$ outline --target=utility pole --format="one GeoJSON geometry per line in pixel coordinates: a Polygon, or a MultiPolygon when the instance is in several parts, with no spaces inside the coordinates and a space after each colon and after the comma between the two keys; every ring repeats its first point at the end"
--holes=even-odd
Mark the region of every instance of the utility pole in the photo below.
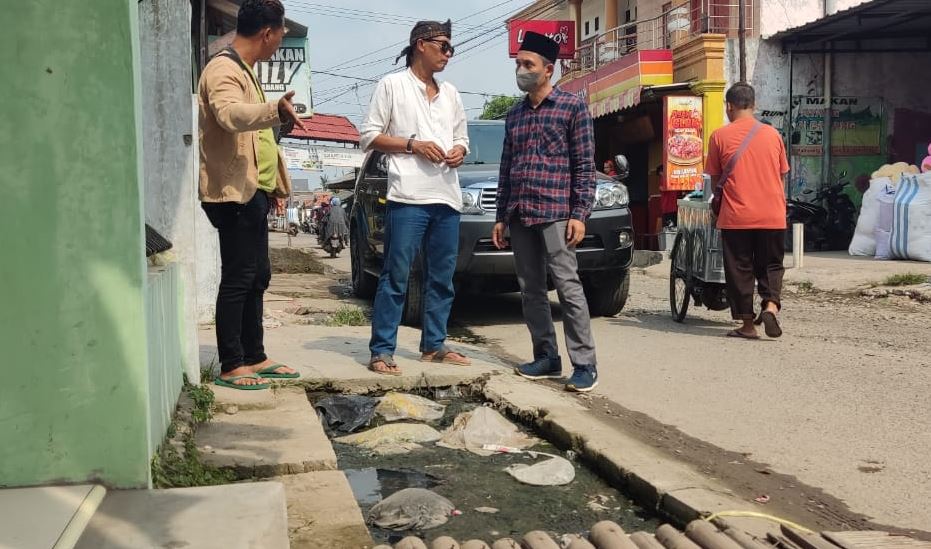
{"type": "Polygon", "coordinates": [[[747,82],[746,51],[746,0],[738,0],[738,16],[739,20],[738,27],[739,51],[739,82],[747,82]]]}

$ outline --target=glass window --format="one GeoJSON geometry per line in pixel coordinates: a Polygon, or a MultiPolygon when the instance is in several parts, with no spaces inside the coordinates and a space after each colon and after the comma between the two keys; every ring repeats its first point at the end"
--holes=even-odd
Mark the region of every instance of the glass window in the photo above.
{"type": "Polygon", "coordinates": [[[503,145],[505,124],[470,124],[468,127],[470,153],[465,159],[465,164],[496,164],[500,163],[503,145]]]}

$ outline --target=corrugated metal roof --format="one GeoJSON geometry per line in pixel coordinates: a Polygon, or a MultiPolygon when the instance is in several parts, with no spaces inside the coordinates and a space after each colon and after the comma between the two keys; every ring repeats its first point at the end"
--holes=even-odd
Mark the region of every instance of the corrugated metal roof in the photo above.
{"type": "Polygon", "coordinates": [[[788,51],[831,51],[835,50],[864,51],[931,50],[931,0],[871,0],[804,25],[775,34],[770,39],[782,41],[788,51]]]}
{"type": "Polygon", "coordinates": [[[342,116],[318,113],[304,120],[306,130],[295,129],[285,137],[321,141],[358,144],[360,139],[359,131],[348,118],[342,116]]]}

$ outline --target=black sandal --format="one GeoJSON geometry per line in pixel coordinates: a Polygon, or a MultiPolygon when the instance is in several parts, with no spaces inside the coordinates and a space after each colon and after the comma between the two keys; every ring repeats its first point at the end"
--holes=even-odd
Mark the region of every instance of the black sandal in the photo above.
{"type": "Polygon", "coordinates": [[[775,314],[769,311],[764,311],[760,313],[759,319],[764,326],[766,335],[771,338],[780,338],[783,332],[775,314]]]}

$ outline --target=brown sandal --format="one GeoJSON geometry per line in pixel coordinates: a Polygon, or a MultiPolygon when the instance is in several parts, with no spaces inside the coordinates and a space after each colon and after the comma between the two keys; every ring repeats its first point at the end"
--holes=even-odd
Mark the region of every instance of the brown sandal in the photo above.
{"type": "Polygon", "coordinates": [[[376,355],[371,358],[367,368],[373,372],[381,375],[398,376],[402,375],[402,373],[393,359],[390,355],[376,355]]]}
{"type": "Polygon", "coordinates": [[[436,351],[422,353],[421,362],[438,363],[448,364],[462,366],[467,366],[471,365],[471,361],[467,356],[460,352],[454,351],[444,345],[443,347],[436,351]],[[457,355],[462,358],[457,358],[450,355],[457,355]]]}

